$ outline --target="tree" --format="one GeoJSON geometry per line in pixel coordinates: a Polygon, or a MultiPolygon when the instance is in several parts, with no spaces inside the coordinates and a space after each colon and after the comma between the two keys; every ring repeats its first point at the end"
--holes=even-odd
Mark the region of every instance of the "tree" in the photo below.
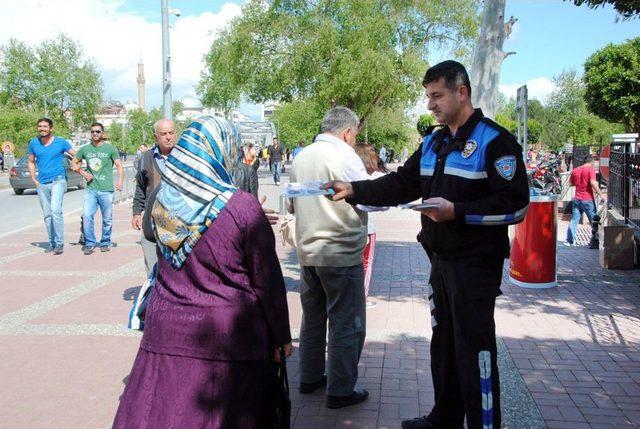
{"type": "Polygon", "coordinates": [[[278,137],[285,146],[292,149],[301,141],[308,143],[312,142],[313,138],[319,133],[319,129],[324,113],[323,108],[311,100],[300,100],[284,104],[277,107],[271,121],[276,125],[278,137]]]}
{"type": "Polygon", "coordinates": [[[335,104],[347,106],[360,115],[363,127],[377,110],[396,109],[403,111],[420,95],[420,82],[427,65],[426,58],[433,48],[450,48],[458,57],[468,51],[469,45],[477,30],[477,0],[398,1],[394,0],[320,0],[313,2],[298,0],[275,0],[266,3],[260,0],[249,0],[243,7],[243,15],[232,23],[213,43],[205,59],[205,65],[198,91],[204,105],[228,109],[239,103],[243,96],[254,102],[277,101],[281,104],[310,99],[324,110],[335,104]]]}
{"type": "Polygon", "coordinates": [[[586,86],[585,99],[589,110],[595,114],[609,121],[623,124],[628,132],[640,133],[640,36],[618,45],[611,44],[591,55],[585,63],[585,71],[583,79],[586,86]]]}
{"type": "Polygon", "coordinates": [[[615,125],[601,119],[588,111],[585,99],[585,86],[575,70],[568,70],[554,77],[556,88],[548,97],[546,119],[542,135],[543,141],[552,148],[559,148],[568,143],[579,145],[596,145],[608,143],[611,134],[621,129],[615,125]]]}
{"type": "Polygon", "coordinates": [[[501,65],[505,58],[516,52],[506,52],[502,50],[505,39],[509,37],[512,27],[517,20],[513,17],[504,23],[504,13],[506,0],[484,0],[482,25],[474,53],[471,78],[472,90],[472,99],[474,106],[481,108],[486,116],[494,117],[497,106],[501,65]]]}
{"type": "Polygon", "coordinates": [[[0,48],[0,88],[7,93],[11,103],[17,107],[44,113],[45,101],[52,117],[57,113],[62,118],[61,112],[72,111],[72,127],[87,126],[92,122],[101,100],[103,91],[101,77],[92,59],[85,57],[80,44],[64,34],[60,34],[54,39],[46,40],[36,47],[31,47],[13,38],[0,48]]]}
{"type": "Polygon", "coordinates": [[[625,19],[630,19],[640,15],[640,2],[636,0],[573,0],[574,4],[578,6],[585,4],[592,8],[604,7],[605,5],[609,4],[613,5],[614,9],[625,19]]]}
{"type": "Polygon", "coordinates": [[[417,130],[420,136],[424,137],[427,133],[428,128],[432,126],[436,123],[435,117],[431,114],[423,114],[418,118],[417,125],[417,130]]]}

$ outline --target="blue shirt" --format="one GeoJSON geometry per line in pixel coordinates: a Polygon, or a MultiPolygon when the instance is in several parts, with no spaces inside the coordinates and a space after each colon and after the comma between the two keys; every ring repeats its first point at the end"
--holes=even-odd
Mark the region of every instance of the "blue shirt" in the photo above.
{"type": "Polygon", "coordinates": [[[153,156],[161,172],[164,172],[166,159],[161,153],[159,147],[156,145],[153,150],[153,156]]]}
{"type": "Polygon", "coordinates": [[[47,184],[53,182],[58,177],[66,178],[65,168],[63,163],[64,153],[72,149],[71,143],[64,139],[59,137],[53,137],[53,141],[47,146],[43,145],[38,136],[29,142],[28,151],[29,155],[34,155],[38,171],[38,181],[43,184],[47,184]]]}

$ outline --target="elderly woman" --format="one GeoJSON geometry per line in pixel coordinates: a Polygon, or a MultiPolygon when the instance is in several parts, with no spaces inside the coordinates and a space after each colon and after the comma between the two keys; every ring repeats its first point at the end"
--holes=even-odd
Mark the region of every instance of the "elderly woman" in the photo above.
{"type": "Polygon", "coordinates": [[[114,429],[151,428],[268,428],[270,416],[269,404],[274,352],[277,347],[284,347],[286,356],[291,353],[291,339],[284,281],[275,249],[274,235],[257,198],[235,188],[230,172],[236,156],[236,132],[225,120],[202,116],[187,128],[168,158],[160,190],[152,212],[160,254],[156,284],[146,313],[144,334],[113,425],[114,429]]]}

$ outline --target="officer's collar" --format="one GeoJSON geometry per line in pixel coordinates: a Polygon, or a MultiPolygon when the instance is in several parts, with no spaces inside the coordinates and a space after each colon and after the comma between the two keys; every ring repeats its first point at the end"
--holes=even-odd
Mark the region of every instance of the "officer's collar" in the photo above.
{"type": "MultiPolygon", "coordinates": [[[[456,140],[460,139],[466,141],[470,136],[472,132],[478,123],[484,116],[480,108],[476,108],[472,114],[467,120],[464,124],[459,127],[454,138],[456,140]]],[[[451,138],[451,133],[449,127],[446,126],[442,129],[443,137],[451,138]]]]}

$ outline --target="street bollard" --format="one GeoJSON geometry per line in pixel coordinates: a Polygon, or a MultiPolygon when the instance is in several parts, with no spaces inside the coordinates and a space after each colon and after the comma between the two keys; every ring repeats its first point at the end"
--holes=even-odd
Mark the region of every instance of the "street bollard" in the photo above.
{"type": "Polygon", "coordinates": [[[283,193],[279,197],[279,214],[282,215],[286,215],[288,211],[287,212],[287,207],[288,203],[287,198],[283,193]]]}

